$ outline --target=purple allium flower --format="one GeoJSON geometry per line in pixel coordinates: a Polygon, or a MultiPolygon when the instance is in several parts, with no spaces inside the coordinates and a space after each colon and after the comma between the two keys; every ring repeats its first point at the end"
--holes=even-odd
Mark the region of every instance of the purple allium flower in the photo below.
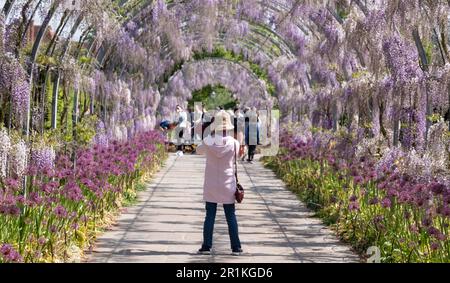
{"type": "Polygon", "coordinates": [[[371,199],[370,198],[369,203],[371,205],[375,205],[379,203],[379,199],[376,197],[375,197],[371,199]]]}
{"type": "Polygon", "coordinates": [[[431,190],[434,194],[439,195],[444,193],[446,189],[446,187],[445,185],[440,183],[435,182],[431,184],[430,187],[431,190]]]}
{"type": "Polygon", "coordinates": [[[66,218],[68,214],[66,209],[61,205],[59,205],[55,208],[54,212],[57,217],[62,218],[66,218]]]}
{"type": "Polygon", "coordinates": [[[378,189],[382,190],[386,188],[386,182],[382,182],[378,184],[377,187],[378,189]]]}
{"type": "Polygon", "coordinates": [[[441,246],[439,243],[440,242],[432,242],[430,246],[431,250],[435,251],[439,249],[441,246]]]}
{"type": "Polygon", "coordinates": [[[432,219],[429,217],[424,217],[422,220],[422,225],[426,227],[428,227],[432,225],[432,219]]]}
{"type": "Polygon", "coordinates": [[[405,203],[409,202],[410,198],[410,192],[408,191],[403,191],[401,192],[400,192],[398,200],[399,203],[405,203]]]}
{"type": "Polygon", "coordinates": [[[384,198],[381,202],[381,206],[384,208],[390,208],[392,204],[390,199],[388,198],[384,198]]]}
{"type": "Polygon", "coordinates": [[[411,215],[412,214],[408,211],[405,211],[404,214],[404,219],[406,220],[410,219],[411,215]]]}
{"type": "Polygon", "coordinates": [[[444,216],[449,217],[450,215],[450,208],[449,206],[445,206],[443,209],[442,214],[444,216]]]}
{"type": "Polygon", "coordinates": [[[427,231],[429,235],[434,236],[438,235],[441,232],[438,229],[432,226],[431,226],[427,228],[427,231]]]}
{"type": "Polygon", "coordinates": [[[360,193],[361,197],[364,197],[368,195],[368,191],[367,190],[363,188],[364,189],[361,189],[360,193]]]}
{"type": "Polygon", "coordinates": [[[70,181],[65,187],[64,189],[64,193],[67,198],[73,201],[77,202],[81,201],[84,197],[82,192],[78,185],[74,182],[70,181]]]}
{"type": "Polygon", "coordinates": [[[47,242],[47,239],[44,237],[40,237],[38,240],[38,244],[42,246],[43,245],[47,242]]]}
{"type": "Polygon", "coordinates": [[[364,180],[364,179],[363,177],[358,175],[359,176],[355,176],[354,179],[354,183],[357,184],[362,184],[364,180]]]}
{"type": "Polygon", "coordinates": [[[354,201],[355,202],[350,202],[349,206],[349,210],[352,211],[359,211],[360,208],[359,203],[354,201]]]}
{"type": "Polygon", "coordinates": [[[21,186],[19,181],[15,179],[9,178],[5,181],[5,184],[6,186],[14,191],[18,190],[20,187],[21,186]]]}
{"type": "Polygon", "coordinates": [[[398,191],[397,191],[394,189],[389,189],[387,192],[387,196],[390,198],[398,197],[399,194],[398,191]]]}
{"type": "Polygon", "coordinates": [[[82,222],[86,222],[85,223],[88,221],[88,217],[85,215],[84,215],[80,217],[80,221],[82,222]]]}
{"type": "Polygon", "coordinates": [[[373,220],[375,224],[376,222],[377,224],[383,222],[384,220],[384,216],[382,215],[378,215],[376,216],[375,216],[373,220]]]}
{"type": "Polygon", "coordinates": [[[15,205],[11,206],[10,206],[9,210],[9,214],[13,216],[17,216],[21,214],[21,211],[19,207],[15,205]]]}
{"type": "Polygon", "coordinates": [[[23,262],[23,259],[21,255],[14,249],[12,245],[8,244],[3,244],[1,248],[0,249],[0,253],[2,256],[4,261],[8,262],[15,263],[23,262]]]}
{"type": "Polygon", "coordinates": [[[419,228],[415,225],[414,224],[410,226],[410,231],[415,234],[417,234],[419,232],[419,228]]]}
{"type": "Polygon", "coordinates": [[[50,230],[50,232],[55,233],[57,232],[57,227],[55,225],[51,225],[50,230]]]}
{"type": "Polygon", "coordinates": [[[354,202],[358,200],[356,199],[358,199],[356,195],[352,195],[349,199],[350,202],[354,202]]]}

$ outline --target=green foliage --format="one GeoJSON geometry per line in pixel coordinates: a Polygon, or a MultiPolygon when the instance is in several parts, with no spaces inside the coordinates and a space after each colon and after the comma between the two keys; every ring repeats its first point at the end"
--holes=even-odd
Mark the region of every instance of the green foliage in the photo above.
{"type": "Polygon", "coordinates": [[[77,143],[82,146],[86,146],[90,144],[96,133],[95,128],[98,122],[98,117],[94,115],[87,117],[77,124],[75,128],[77,143]]]}
{"type": "Polygon", "coordinates": [[[93,62],[93,58],[91,57],[84,56],[80,56],[79,60],[80,64],[91,64],[93,62]]]}
{"type": "Polygon", "coordinates": [[[42,54],[38,56],[37,61],[36,59],[37,64],[45,66],[55,66],[57,65],[57,61],[54,57],[50,56],[47,56],[42,54]]]}
{"type": "Polygon", "coordinates": [[[436,114],[432,114],[432,115],[427,117],[430,122],[434,123],[438,123],[442,118],[443,117],[439,114],[435,113],[436,114]]]}
{"type": "Polygon", "coordinates": [[[337,8],[337,13],[340,18],[344,20],[349,16],[350,12],[350,10],[345,8],[343,5],[337,5],[336,10],[337,8]]]}
{"type": "Polygon", "coordinates": [[[164,83],[167,83],[172,76],[178,71],[181,70],[182,67],[184,63],[184,61],[180,61],[179,63],[175,64],[174,69],[169,72],[165,74],[164,75],[164,80],[163,78],[164,83]]]}
{"type": "Polygon", "coordinates": [[[428,63],[428,65],[431,65],[433,56],[433,51],[434,47],[432,42],[424,42],[423,44],[425,51],[426,56],[428,63]]]}
{"type": "Polygon", "coordinates": [[[237,101],[232,96],[229,90],[222,86],[213,86],[209,85],[200,90],[193,92],[193,97],[189,104],[190,108],[194,106],[195,102],[202,102],[204,106],[208,109],[215,109],[220,106],[226,109],[233,109],[237,105],[237,101]],[[214,98],[211,94],[215,93],[214,98]]]}
{"type": "Polygon", "coordinates": [[[359,79],[365,76],[369,75],[369,72],[364,70],[362,71],[358,71],[353,73],[352,76],[353,79],[359,79]]]}
{"type": "MultiPolygon", "coordinates": [[[[448,240],[442,240],[440,249],[433,251],[429,248],[432,243],[437,241],[425,232],[415,233],[411,228],[417,222],[421,222],[425,214],[422,210],[415,210],[409,203],[402,203],[391,199],[392,203],[389,207],[381,206],[380,201],[387,197],[386,192],[379,190],[377,181],[369,181],[363,184],[357,184],[350,170],[342,169],[337,170],[335,166],[322,161],[318,161],[305,158],[299,158],[286,161],[284,157],[289,156],[287,149],[281,148],[278,157],[265,157],[263,161],[267,167],[275,171],[295,194],[321,217],[325,223],[333,227],[343,240],[352,244],[356,251],[364,255],[370,246],[375,246],[380,248],[382,262],[448,262],[449,255],[448,240]],[[351,209],[352,198],[357,199],[358,207],[351,209]],[[375,198],[379,199],[377,203],[370,203],[375,198]],[[406,212],[409,216],[405,218],[406,212]]],[[[448,225],[444,217],[437,217],[434,224],[442,231],[448,231],[448,225]]]]}

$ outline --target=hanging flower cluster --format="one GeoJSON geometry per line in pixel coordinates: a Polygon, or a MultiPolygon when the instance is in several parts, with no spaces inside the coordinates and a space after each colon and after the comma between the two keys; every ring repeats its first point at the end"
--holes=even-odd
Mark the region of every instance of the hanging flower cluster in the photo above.
{"type": "Polygon", "coordinates": [[[22,66],[17,59],[13,57],[10,53],[5,54],[0,54],[0,92],[5,93],[9,93],[11,97],[12,110],[19,118],[23,116],[23,113],[27,111],[28,103],[29,105],[30,88],[28,80],[28,76],[26,72],[22,66]]]}
{"type": "Polygon", "coordinates": [[[0,179],[6,178],[10,176],[17,177],[23,176],[26,172],[28,161],[28,148],[26,144],[23,140],[19,140],[18,142],[14,143],[8,134],[5,129],[1,129],[0,132],[0,179]]]}
{"type": "Polygon", "coordinates": [[[10,154],[10,162],[11,170],[14,176],[16,176],[19,178],[23,176],[26,172],[27,167],[28,163],[28,148],[26,144],[23,140],[20,140],[20,141],[12,146],[10,154]]]}
{"type": "Polygon", "coordinates": [[[11,148],[11,141],[8,134],[7,133],[4,129],[1,129],[0,132],[0,178],[5,178],[7,173],[8,157],[9,152],[11,148]]]}
{"type": "Polygon", "coordinates": [[[55,150],[52,147],[44,146],[43,147],[35,149],[32,150],[31,155],[31,165],[33,169],[39,171],[50,170],[54,168],[54,164],[56,156],[55,150]]]}
{"type": "MultiPolygon", "coordinates": [[[[213,59],[209,59],[189,64],[184,66],[183,70],[174,75],[169,82],[165,95],[179,98],[181,101],[190,99],[192,92],[209,85],[222,85],[228,88],[234,93],[239,93],[239,99],[242,105],[246,105],[258,107],[264,107],[270,100],[262,82],[241,65],[231,62],[213,59]]],[[[177,104],[173,105],[166,104],[171,101],[164,97],[163,101],[166,107],[173,107],[177,104]]]]}

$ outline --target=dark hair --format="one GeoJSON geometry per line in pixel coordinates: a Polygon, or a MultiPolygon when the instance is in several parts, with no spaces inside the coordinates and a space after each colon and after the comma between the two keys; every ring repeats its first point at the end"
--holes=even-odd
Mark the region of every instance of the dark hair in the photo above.
{"type": "Polygon", "coordinates": [[[210,121],[203,123],[202,128],[203,133],[206,129],[207,128],[213,124],[215,120],[215,117],[212,117],[210,121]]]}

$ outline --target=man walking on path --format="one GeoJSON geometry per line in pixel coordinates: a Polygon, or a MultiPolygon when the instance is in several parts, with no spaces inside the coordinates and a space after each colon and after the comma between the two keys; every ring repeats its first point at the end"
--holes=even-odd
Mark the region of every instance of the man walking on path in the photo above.
{"type": "Polygon", "coordinates": [[[188,119],[187,114],[180,105],[177,105],[176,110],[178,114],[177,130],[176,132],[178,133],[177,140],[177,155],[179,156],[183,156],[184,154],[184,144],[185,140],[184,139],[185,135],[189,135],[191,134],[187,130],[188,119]]]}

